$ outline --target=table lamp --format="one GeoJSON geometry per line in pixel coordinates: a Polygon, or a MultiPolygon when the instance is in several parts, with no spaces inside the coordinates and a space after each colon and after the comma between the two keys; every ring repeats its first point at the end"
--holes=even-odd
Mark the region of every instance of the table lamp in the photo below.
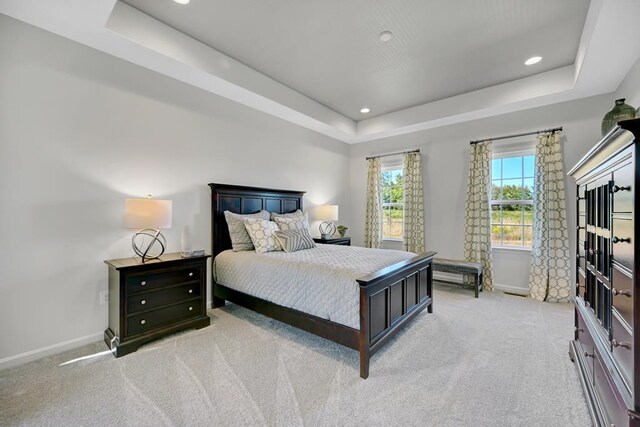
{"type": "Polygon", "coordinates": [[[338,221],[338,205],[321,205],[317,207],[317,219],[324,222],[320,223],[319,229],[322,239],[330,239],[336,231],[336,227],[333,221],[338,221]]]}
{"type": "Polygon", "coordinates": [[[143,264],[147,260],[159,258],[164,252],[166,245],[166,239],[161,233],[159,229],[166,229],[171,228],[172,218],[172,200],[157,200],[149,198],[145,199],[126,199],[125,204],[125,211],[124,228],[136,229],[140,230],[132,236],[132,246],[135,253],[142,258],[143,264]]]}

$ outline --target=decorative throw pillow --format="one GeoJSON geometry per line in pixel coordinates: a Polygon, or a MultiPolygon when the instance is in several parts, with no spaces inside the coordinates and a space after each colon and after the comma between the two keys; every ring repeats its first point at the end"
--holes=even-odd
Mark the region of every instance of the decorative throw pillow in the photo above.
{"type": "Polygon", "coordinates": [[[224,211],[225,218],[228,226],[233,251],[249,251],[254,249],[254,246],[244,224],[244,220],[250,218],[268,220],[270,216],[269,211],[263,210],[253,214],[238,214],[228,211],[224,211]]]}
{"type": "Polygon", "coordinates": [[[296,212],[285,214],[280,214],[272,212],[271,215],[272,220],[278,224],[279,229],[283,231],[292,230],[309,229],[309,223],[308,219],[307,214],[299,210],[295,211],[296,212]]]}
{"type": "Polygon", "coordinates": [[[274,251],[281,251],[282,247],[273,234],[278,231],[278,227],[275,222],[259,219],[249,218],[244,221],[245,228],[249,235],[257,253],[262,253],[274,251]]]}
{"type": "Polygon", "coordinates": [[[293,252],[301,250],[315,248],[316,245],[307,228],[303,228],[298,230],[277,231],[273,233],[285,252],[293,252]]]}

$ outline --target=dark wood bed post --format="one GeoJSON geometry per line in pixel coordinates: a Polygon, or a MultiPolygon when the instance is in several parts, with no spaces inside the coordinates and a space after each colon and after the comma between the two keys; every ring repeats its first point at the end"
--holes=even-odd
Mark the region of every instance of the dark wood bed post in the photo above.
{"type": "Polygon", "coordinates": [[[370,339],[369,332],[370,328],[362,326],[367,325],[368,317],[368,299],[365,287],[361,287],[360,290],[360,337],[359,341],[360,363],[360,376],[364,379],[368,378],[369,374],[369,365],[370,361],[369,348],[370,339]]]}
{"type": "MultiPolygon", "coordinates": [[[[429,252],[384,268],[357,280],[360,288],[360,330],[356,329],[273,303],[235,290],[215,282],[212,269],[212,308],[222,307],[228,301],[353,349],[360,352],[360,376],[365,379],[369,376],[370,357],[376,352],[410,320],[426,308],[428,312],[432,312],[433,297],[432,292],[432,262],[435,252],[429,252]]],[[[286,190],[279,190],[221,184],[209,184],[212,191],[212,250],[214,257],[223,251],[232,248],[224,214],[224,210],[244,214],[257,212],[263,209],[271,212],[286,213],[303,208],[303,192],[286,190]]]]}

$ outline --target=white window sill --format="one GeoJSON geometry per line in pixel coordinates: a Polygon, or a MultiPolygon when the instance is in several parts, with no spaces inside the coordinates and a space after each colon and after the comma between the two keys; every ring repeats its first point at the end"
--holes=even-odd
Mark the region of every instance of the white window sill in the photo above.
{"type": "Polygon", "coordinates": [[[381,240],[384,242],[397,242],[402,243],[403,241],[403,239],[384,238],[381,240]]]}
{"type": "Polygon", "coordinates": [[[532,249],[531,247],[521,247],[501,246],[492,246],[492,250],[503,251],[507,251],[507,252],[511,251],[518,252],[528,252],[530,253],[532,249]]]}

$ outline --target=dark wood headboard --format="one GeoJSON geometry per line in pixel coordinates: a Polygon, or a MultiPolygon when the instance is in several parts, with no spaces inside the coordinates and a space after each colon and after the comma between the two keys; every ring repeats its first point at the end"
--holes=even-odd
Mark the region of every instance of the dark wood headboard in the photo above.
{"type": "Polygon", "coordinates": [[[233,213],[246,214],[254,213],[263,210],[279,213],[288,213],[303,209],[303,200],[304,192],[300,191],[271,189],[222,184],[210,183],[211,192],[212,248],[214,257],[221,252],[227,249],[231,249],[231,243],[224,213],[227,209],[233,213]]]}

